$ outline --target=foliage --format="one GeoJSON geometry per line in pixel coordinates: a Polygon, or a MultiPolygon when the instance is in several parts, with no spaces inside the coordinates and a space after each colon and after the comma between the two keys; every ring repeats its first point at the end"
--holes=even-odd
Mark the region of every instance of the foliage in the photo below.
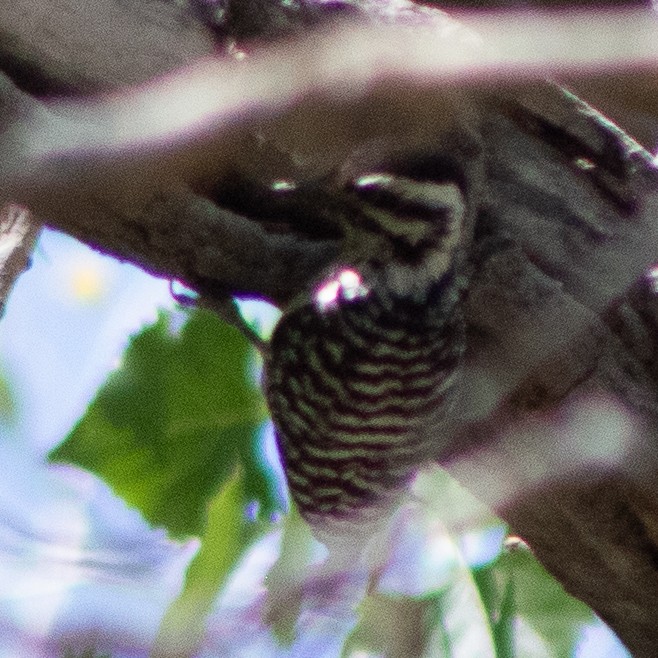
{"type": "Polygon", "coordinates": [[[9,425],[15,422],[16,414],[16,402],[15,397],[8,380],[4,373],[0,370],[0,421],[9,425]]]}
{"type": "Polygon", "coordinates": [[[293,506],[285,518],[282,539],[278,559],[267,575],[268,598],[265,619],[277,640],[283,646],[292,646],[296,636],[296,626],[301,610],[301,591],[300,587],[309,576],[313,550],[313,539],[309,528],[293,506]]]}
{"type": "Polygon", "coordinates": [[[171,318],[162,312],[157,322],[132,338],[120,367],[112,373],[68,438],[49,455],[52,461],[71,463],[89,470],[109,483],[117,494],[139,510],[152,525],[165,527],[172,537],[200,536],[201,547],[188,569],[183,590],[165,615],[155,647],[165,655],[175,646],[179,652],[192,651],[203,634],[204,621],[219,590],[241,556],[263,526],[247,520],[246,507],[254,500],[264,518],[277,509],[276,483],[262,457],[257,434],[266,416],[261,398],[249,376],[250,350],[243,336],[205,311],[192,312],[179,333],[171,331],[171,318]]]}
{"type": "MultiPolygon", "coordinates": [[[[593,621],[593,614],[586,605],[567,594],[559,583],[548,573],[527,548],[517,548],[504,553],[492,568],[501,570],[508,575],[510,586],[509,594],[502,599],[499,608],[500,619],[509,618],[511,612],[522,615],[529,624],[546,642],[556,656],[572,655],[574,646],[578,638],[582,624],[593,621]]],[[[501,628],[501,640],[509,632],[501,628]]]]}
{"type": "MultiPolygon", "coordinates": [[[[204,312],[193,312],[179,332],[172,331],[172,318],[162,313],[156,323],[132,338],[120,367],[112,374],[67,439],[50,456],[55,461],[64,461],[94,472],[155,525],[165,527],[173,537],[199,536],[200,549],[188,568],[183,589],[164,617],[152,656],[192,655],[203,639],[205,624],[219,592],[257,536],[268,529],[267,523],[250,521],[244,512],[248,502],[256,499],[266,516],[277,507],[276,483],[263,461],[257,435],[266,413],[249,372],[251,357],[247,343],[238,333],[204,312]]],[[[546,644],[554,656],[571,655],[581,624],[594,618],[588,608],[566,594],[525,548],[501,551],[492,562],[471,567],[462,560],[446,586],[415,596],[372,589],[359,604],[358,621],[342,647],[344,658],[365,654],[413,657],[452,655],[476,625],[484,629],[485,654],[498,658],[520,657],[518,623],[521,618],[546,644]]],[[[264,618],[281,647],[292,647],[298,634],[304,588],[315,577],[312,562],[313,538],[294,510],[286,517],[279,558],[267,575],[268,599],[264,618]]],[[[442,509],[460,510],[468,516],[476,505],[448,475],[439,471],[424,484],[428,500],[442,500],[442,509]]]]}
{"type": "Polygon", "coordinates": [[[50,454],[51,460],[78,465],[100,476],[125,500],[140,511],[151,524],[165,527],[174,538],[203,534],[206,522],[206,506],[240,462],[245,472],[246,499],[257,499],[264,514],[271,514],[277,507],[274,482],[260,456],[257,433],[266,416],[261,397],[247,375],[250,347],[237,331],[223,324],[209,312],[195,311],[177,335],[171,330],[167,314],[161,314],[157,322],[132,339],[120,367],[112,373],[85,414],[65,441],[50,454]]]}
{"type": "Polygon", "coordinates": [[[419,596],[407,596],[391,593],[374,592],[361,602],[359,622],[345,644],[343,658],[366,654],[420,658],[463,655],[464,638],[476,631],[479,623],[477,605],[463,606],[463,590],[474,587],[484,610],[484,629],[477,653],[471,654],[501,658],[516,658],[527,654],[520,647],[518,621],[522,618],[548,648],[548,655],[558,657],[572,655],[583,623],[593,621],[593,615],[587,606],[568,595],[544,569],[527,548],[515,548],[503,551],[493,563],[467,569],[447,587],[419,596]],[[482,642],[488,634],[488,642],[482,642]]]}
{"type": "Polygon", "coordinates": [[[203,637],[205,622],[218,593],[256,532],[256,527],[249,528],[244,512],[245,494],[245,477],[238,467],[211,502],[208,509],[208,520],[200,548],[187,570],[183,591],[170,607],[163,620],[153,653],[153,657],[175,655],[180,656],[192,654],[203,637]]]}

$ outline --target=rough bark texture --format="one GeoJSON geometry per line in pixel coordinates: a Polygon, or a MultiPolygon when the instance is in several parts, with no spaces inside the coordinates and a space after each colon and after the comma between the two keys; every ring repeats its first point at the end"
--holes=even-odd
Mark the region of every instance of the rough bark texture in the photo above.
{"type": "MultiPolygon", "coordinates": [[[[162,276],[180,279],[206,293],[243,292],[286,301],[337,254],[338,244],[330,213],[314,213],[312,181],[337,169],[365,168],[385,155],[392,142],[401,151],[451,149],[468,180],[474,226],[469,258],[471,283],[465,305],[470,326],[463,407],[455,417],[452,448],[441,462],[504,517],[571,593],[585,601],[612,626],[636,657],[654,657],[658,646],[658,498],[657,301],[645,270],[658,259],[658,176],[648,155],[586,106],[551,85],[528,84],[494,94],[472,80],[456,91],[453,76],[468,75],[467,59],[447,73],[421,46],[396,60],[392,53],[401,42],[381,46],[381,33],[344,31],[261,50],[247,43],[249,66],[243,66],[241,51],[222,32],[223,59],[143,89],[98,100],[90,106],[47,104],[35,98],[34,92],[89,92],[144,81],[210,54],[225,23],[204,26],[197,13],[166,2],[95,0],[82,6],[52,1],[47,18],[38,2],[19,0],[0,9],[0,66],[8,76],[0,80],[0,197],[29,205],[42,219],[98,248],[162,276]],[[172,103],[188,92],[212,109],[187,123],[172,103]],[[158,104],[168,105],[158,122],[188,129],[183,137],[151,129],[147,119],[158,104]],[[272,192],[272,181],[297,180],[299,190],[287,197],[272,192]],[[584,414],[594,419],[587,429],[576,421],[584,414]],[[594,423],[599,412],[608,423],[594,423]]],[[[289,15],[285,12],[262,20],[286,33],[289,15]]],[[[303,25],[323,22],[311,13],[303,25]]]]}
{"type": "Polygon", "coordinates": [[[135,84],[185,65],[197,58],[213,52],[213,39],[208,29],[177,4],[166,0],[147,0],[143,2],[124,2],[120,0],[94,1],[82,3],[70,0],[58,0],[52,3],[16,2],[1,3],[0,12],[0,68],[15,78],[22,86],[37,94],[68,93],[87,93],[105,89],[114,89],[122,85],[135,84]]]}

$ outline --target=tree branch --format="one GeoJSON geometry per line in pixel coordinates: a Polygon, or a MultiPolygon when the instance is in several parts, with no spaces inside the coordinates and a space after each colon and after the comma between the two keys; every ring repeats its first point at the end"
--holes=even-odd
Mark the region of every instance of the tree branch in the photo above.
{"type": "Polygon", "coordinates": [[[39,94],[85,94],[139,83],[188,64],[198,58],[212,53],[214,48],[212,32],[177,3],[166,0],[92,0],[82,3],[69,0],[53,0],[47,3],[36,3],[29,0],[18,0],[0,5],[0,68],[31,92],[39,94]]]}
{"type": "Polygon", "coordinates": [[[18,277],[28,266],[33,248],[41,228],[40,224],[33,218],[27,210],[15,205],[7,204],[0,211],[0,313],[4,308],[8,297],[18,277]]]}
{"type": "MultiPolygon", "coordinates": [[[[241,43],[223,58],[205,60],[144,86],[89,100],[44,103],[20,91],[5,78],[0,89],[0,197],[26,204],[48,223],[150,271],[207,290],[249,292],[284,301],[300,290],[338,253],[336,240],[317,240],[293,224],[273,233],[267,222],[218,207],[205,197],[235,172],[273,194],[271,184],[282,180],[304,192],[306,182],[339,176],[351,168],[375,166],[386,150],[450,152],[469,178],[475,227],[469,258],[471,281],[466,309],[470,333],[463,408],[454,421],[452,449],[441,461],[508,520],[571,592],[594,607],[638,656],[652,656],[656,638],[656,567],[655,452],[657,339],[651,298],[636,309],[649,325],[645,335],[612,317],[634,300],[628,290],[658,257],[658,183],[651,157],[583,104],[539,80],[550,74],[578,85],[600,74],[612,85],[644,83],[645,110],[658,117],[655,77],[637,77],[637,71],[656,71],[656,22],[649,12],[608,15],[474,20],[482,40],[438,14],[414,32],[378,27],[343,28],[265,47],[241,43]],[[554,462],[547,458],[583,426],[571,423],[567,433],[557,431],[560,420],[582,397],[616,399],[635,423],[638,439],[622,443],[597,469],[582,436],[554,462]],[[538,453],[545,457],[537,480],[527,474],[538,453]],[[500,491],[486,475],[493,471],[512,488],[500,491]]],[[[40,51],[25,25],[35,3],[22,0],[0,10],[0,38],[14,73],[29,63],[43,72],[44,87],[83,91],[142,81],[188,62],[209,46],[198,25],[191,27],[192,42],[144,38],[145,56],[126,50],[120,39],[105,51],[78,44],[90,59],[77,58],[59,23],[40,51]],[[111,50],[121,54],[113,68],[111,50]]],[[[86,20],[108,19],[109,12],[145,10],[165,5],[96,0],[86,20]]],[[[152,36],[162,25],[150,18],[142,25],[152,36]]],[[[175,33],[178,17],[164,31],[175,33]]],[[[140,47],[131,27],[130,45],[140,47]]]]}
{"type": "MultiPolygon", "coordinates": [[[[240,262],[245,253],[228,253],[221,247],[222,221],[237,227],[236,218],[203,204],[186,190],[187,185],[204,192],[228,171],[246,171],[253,178],[267,183],[281,178],[303,180],[327,174],[357,150],[385,141],[410,150],[441,144],[442,136],[461,128],[493,79],[518,83],[521,70],[528,81],[549,71],[567,73],[581,66],[583,75],[616,59],[617,51],[585,48],[566,57],[538,30],[539,50],[522,57],[504,41],[519,27],[511,18],[504,31],[487,25],[493,45],[485,50],[472,34],[441,16],[410,43],[409,32],[384,27],[341,30],[255,51],[245,60],[209,60],[144,88],[96,101],[42,105],[5,83],[1,90],[4,105],[20,106],[20,112],[3,112],[0,148],[4,156],[0,169],[0,194],[30,207],[50,223],[119,257],[134,260],[152,272],[175,277],[193,285],[210,279],[219,286],[254,292],[272,272],[267,267],[264,277],[247,276],[241,285],[238,273],[200,262],[199,238],[189,239],[187,258],[181,256],[181,245],[163,236],[183,234],[210,240],[212,254],[240,262]],[[259,135],[270,150],[288,156],[264,171],[262,149],[253,149],[253,135],[259,135]],[[168,242],[172,248],[165,253],[156,250],[168,242]],[[179,101],[192,97],[195,105],[179,101]],[[466,90],[454,88],[457,80],[466,90]]],[[[635,29],[639,37],[629,41],[628,65],[657,60],[653,47],[658,29],[645,13],[633,13],[597,26],[617,35],[635,29]]],[[[262,243],[278,260],[280,239],[261,234],[262,243]]],[[[289,269],[280,269],[285,281],[261,292],[278,297],[281,285],[290,286],[289,269]]],[[[573,36],[582,35],[585,23],[572,20],[573,36]]],[[[291,280],[304,284],[309,273],[291,280]]],[[[321,257],[312,259],[311,266],[327,261],[321,257]]],[[[253,227],[245,229],[251,236],[259,231],[253,227]]],[[[597,43],[612,43],[601,36],[597,43]]]]}

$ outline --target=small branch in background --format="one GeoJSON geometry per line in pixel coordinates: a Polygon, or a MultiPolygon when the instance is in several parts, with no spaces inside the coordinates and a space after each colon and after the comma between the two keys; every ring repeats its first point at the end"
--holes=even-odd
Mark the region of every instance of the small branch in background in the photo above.
{"type": "Polygon", "coordinates": [[[32,251],[42,225],[23,207],[12,204],[6,204],[0,210],[0,314],[4,308],[8,297],[17,279],[24,270],[28,268],[32,251]]]}

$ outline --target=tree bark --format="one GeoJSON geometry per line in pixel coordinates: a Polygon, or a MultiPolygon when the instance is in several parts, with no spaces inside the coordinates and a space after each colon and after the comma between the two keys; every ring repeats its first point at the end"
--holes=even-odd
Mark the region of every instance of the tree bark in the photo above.
{"type": "MultiPolygon", "coordinates": [[[[160,1],[97,0],[81,5],[52,0],[48,12],[31,0],[15,0],[0,13],[0,153],[0,198],[27,205],[38,217],[101,250],[213,295],[225,292],[262,296],[283,303],[304,289],[340,250],[329,215],[308,216],[296,210],[314,206],[305,184],[373,163],[394,145],[398,152],[449,151],[468,179],[473,220],[467,312],[469,339],[462,408],[454,416],[452,449],[440,457],[443,465],[503,516],[570,592],[587,603],[612,626],[636,657],[655,656],[658,639],[657,381],[658,307],[646,271],[658,258],[658,178],[650,156],[594,111],[559,88],[539,81],[550,71],[577,86],[618,54],[604,49],[611,42],[628,45],[627,56],[655,68],[656,26],[646,14],[623,15],[607,34],[587,23],[604,50],[586,44],[567,60],[538,26],[531,54],[513,44],[520,21],[474,22],[494,52],[443,16],[411,8],[402,32],[379,26],[345,26],[271,45],[215,39],[210,28],[177,4],[160,1]],[[217,205],[237,176],[238,183],[251,180],[275,216],[250,212],[250,200],[217,205]],[[297,190],[282,200],[271,185],[291,182],[297,190]],[[218,59],[199,61],[219,45],[224,49],[218,59]],[[41,95],[68,94],[67,100],[45,101],[41,95]],[[104,92],[90,101],[80,94],[104,92]]],[[[654,77],[644,78],[643,110],[657,115],[654,77]]],[[[618,62],[611,83],[636,84],[632,66],[618,62]]]]}

